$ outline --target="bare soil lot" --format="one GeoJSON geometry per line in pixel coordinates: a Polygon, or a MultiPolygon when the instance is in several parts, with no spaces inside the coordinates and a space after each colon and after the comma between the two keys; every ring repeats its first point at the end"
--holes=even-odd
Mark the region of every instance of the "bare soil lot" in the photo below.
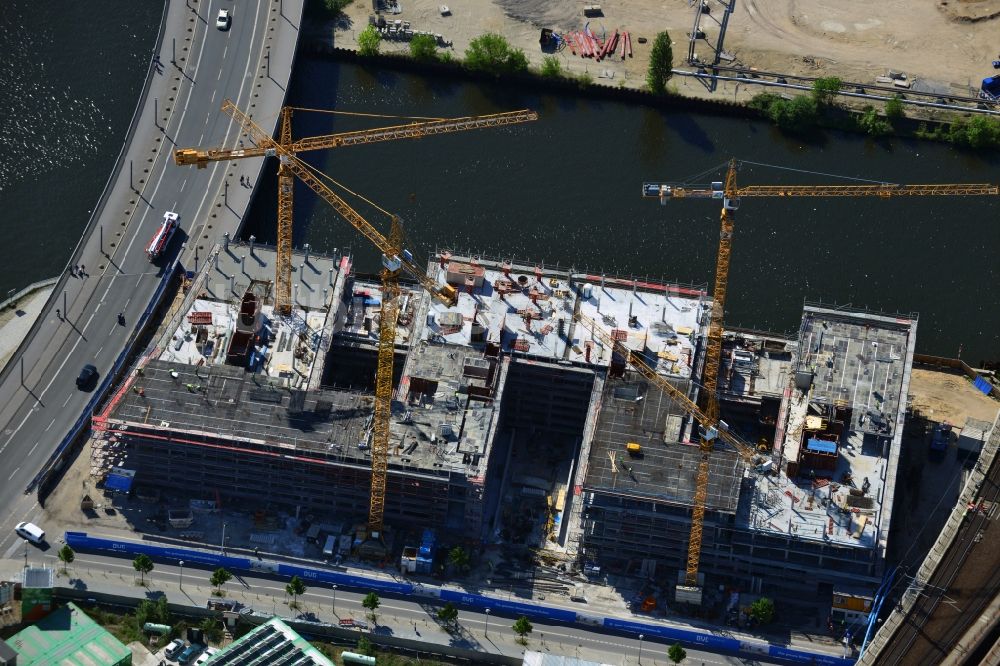
{"type": "MultiPolygon", "coordinates": [[[[891,69],[962,92],[993,73],[991,61],[1000,57],[1000,0],[883,0],[877,3],[858,0],[736,0],[736,8],[730,19],[722,50],[735,57],[738,63],[764,70],[807,75],[836,75],[846,80],[869,81],[891,69]]],[[[566,48],[556,54],[571,73],[587,73],[604,84],[642,86],[652,37],[659,31],[666,29],[674,40],[674,67],[683,67],[696,8],[686,0],[600,0],[603,17],[584,18],[581,0],[443,0],[400,0],[400,14],[386,14],[386,19],[410,21],[413,29],[438,33],[451,42],[456,55],[462,55],[470,40],[486,32],[498,32],[526,53],[536,67],[544,58],[538,42],[540,28],[547,27],[558,32],[583,29],[586,24],[598,35],[619,29],[631,31],[635,56],[624,61],[617,57],[600,62],[575,56],[566,48]],[[441,4],[448,5],[451,15],[441,15],[441,4]],[[645,37],[651,41],[640,45],[638,37],[645,37]]],[[[334,35],[337,46],[354,49],[356,34],[367,25],[372,5],[366,0],[357,0],[346,11],[349,18],[334,35]]],[[[697,41],[696,54],[711,62],[724,6],[717,0],[706,0],[711,11],[700,20],[707,39],[697,41]]],[[[707,94],[701,85],[681,79],[674,84],[682,94],[707,94]]],[[[406,51],[406,42],[382,42],[383,51],[406,51]]],[[[745,95],[759,92],[756,86],[743,86],[745,95]]]]}

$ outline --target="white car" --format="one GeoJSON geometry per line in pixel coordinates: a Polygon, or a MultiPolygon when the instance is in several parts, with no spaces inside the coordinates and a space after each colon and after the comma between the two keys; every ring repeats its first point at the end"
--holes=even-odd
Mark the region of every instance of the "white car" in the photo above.
{"type": "Polygon", "coordinates": [[[216,27],[220,30],[225,30],[229,27],[231,18],[230,13],[228,9],[220,9],[216,21],[216,27]]]}
{"type": "Polygon", "coordinates": [[[208,647],[202,655],[194,662],[194,666],[200,666],[204,664],[209,661],[209,659],[220,651],[216,648],[212,647],[208,647]]]}
{"type": "Polygon", "coordinates": [[[22,538],[35,544],[40,544],[44,542],[45,533],[42,529],[30,522],[22,522],[16,525],[15,530],[16,534],[22,538]]]}
{"type": "Polygon", "coordinates": [[[166,647],[164,655],[171,660],[175,659],[185,649],[186,645],[184,641],[179,639],[173,639],[169,645],[166,647]]]}

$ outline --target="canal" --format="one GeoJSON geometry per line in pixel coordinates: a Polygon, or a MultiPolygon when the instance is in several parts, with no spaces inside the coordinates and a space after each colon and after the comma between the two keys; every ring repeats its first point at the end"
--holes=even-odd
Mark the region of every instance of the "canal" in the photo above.
{"type": "MultiPolygon", "coordinates": [[[[837,175],[905,183],[1000,181],[1000,159],[969,154],[944,145],[901,141],[882,142],[825,132],[805,139],[785,137],[767,124],[714,116],[667,112],[641,105],[520,91],[515,87],[375,70],[302,55],[289,96],[295,106],[392,115],[455,116],[531,107],[542,117],[534,124],[345,149],[309,158],[325,172],[403,219],[414,247],[424,253],[443,247],[619,274],[710,284],[718,235],[718,204],[708,201],[671,202],[665,208],[639,195],[644,180],[715,179],[728,158],[783,167],[792,171],[743,164],[740,183],[835,183],[837,175]]],[[[999,201],[967,198],[896,200],[745,200],[737,217],[727,319],[733,325],[781,331],[796,329],[803,300],[819,300],[892,311],[920,312],[919,351],[962,357],[972,362],[1000,357],[999,201]]],[[[11,0],[0,14],[0,50],[8,58],[0,73],[1,145],[0,208],[5,240],[0,245],[0,294],[59,273],[64,267],[112,168],[142,84],[163,6],[156,3],[95,2],[57,5],[11,0]]],[[[326,251],[351,245],[361,271],[377,270],[377,257],[325,204],[299,188],[295,243],[326,251]]],[[[296,136],[368,127],[391,119],[296,115],[296,136]]],[[[245,233],[273,242],[274,184],[263,182],[245,233]]],[[[352,197],[346,197],[374,223],[387,228],[386,215],[352,197]]]]}
{"type": "MultiPolygon", "coordinates": [[[[665,206],[639,196],[642,181],[719,180],[729,157],[744,161],[738,175],[740,184],[849,183],[846,177],[895,182],[1000,182],[1000,159],[969,154],[941,144],[905,141],[873,141],[860,136],[823,132],[809,138],[789,138],[767,124],[725,117],[668,112],[642,105],[527,92],[505,85],[485,85],[368,68],[320,57],[301,57],[290,94],[290,105],[353,112],[435,117],[481,114],[527,107],[538,110],[541,119],[533,124],[341,149],[306,159],[347,187],[402,218],[412,246],[425,254],[439,247],[614,273],[710,284],[713,277],[719,228],[719,202],[700,200],[672,201],[665,206]]],[[[995,198],[918,198],[910,199],[746,199],[739,210],[733,247],[727,314],[728,324],[775,331],[797,330],[803,301],[821,301],[919,315],[918,351],[961,357],[973,362],[1000,357],[1000,202],[995,198]]],[[[306,243],[323,252],[350,245],[362,273],[378,270],[378,256],[327,205],[300,186],[296,193],[296,247],[306,243]]],[[[398,120],[297,113],[294,128],[295,137],[390,124],[398,120]]],[[[269,178],[252,210],[245,233],[273,243],[275,186],[269,178]]],[[[344,197],[373,223],[387,230],[388,216],[359,199],[344,197]]]]}

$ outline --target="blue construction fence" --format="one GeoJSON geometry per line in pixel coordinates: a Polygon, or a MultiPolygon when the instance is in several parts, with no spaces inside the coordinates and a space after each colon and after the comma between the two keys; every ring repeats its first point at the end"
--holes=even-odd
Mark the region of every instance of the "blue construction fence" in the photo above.
{"type": "Polygon", "coordinates": [[[110,551],[130,556],[145,554],[152,558],[225,568],[236,572],[265,573],[288,577],[297,576],[305,581],[398,595],[429,597],[477,609],[525,616],[529,619],[596,626],[620,633],[643,636],[734,654],[758,654],[792,663],[813,664],[825,666],[852,666],[856,660],[773,645],[760,641],[749,641],[711,633],[623,619],[594,616],[580,612],[533,603],[524,603],[418,584],[392,581],[251,558],[230,556],[185,548],[93,537],[84,532],[65,532],[65,542],[76,551],[110,551]]]}

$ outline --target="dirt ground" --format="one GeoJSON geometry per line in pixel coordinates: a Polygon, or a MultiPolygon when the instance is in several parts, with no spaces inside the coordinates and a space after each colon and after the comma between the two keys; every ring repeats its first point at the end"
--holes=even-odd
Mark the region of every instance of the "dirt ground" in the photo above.
{"type": "MultiPolygon", "coordinates": [[[[837,75],[846,80],[869,81],[891,69],[959,92],[978,87],[981,79],[992,74],[991,60],[1000,58],[1000,0],[883,0],[877,3],[854,0],[734,0],[736,8],[729,21],[722,50],[736,58],[736,63],[768,71],[817,76],[837,75]]],[[[548,27],[558,32],[583,29],[588,22],[593,33],[611,35],[615,29],[628,30],[633,37],[634,57],[629,59],[612,58],[600,62],[575,56],[566,48],[557,54],[567,70],[576,73],[588,72],[597,82],[641,88],[653,35],[664,28],[672,35],[675,67],[684,67],[696,8],[687,0],[600,0],[603,17],[584,18],[581,0],[443,0],[400,0],[400,14],[386,13],[386,19],[410,21],[412,29],[438,33],[452,43],[456,55],[462,55],[471,39],[486,32],[498,32],[526,53],[534,66],[541,64],[543,55],[538,42],[540,28],[548,27]],[[447,4],[451,15],[441,16],[440,5],[447,4]],[[639,36],[651,40],[640,45],[639,36]]],[[[334,35],[339,47],[354,48],[356,35],[367,25],[372,5],[369,0],[356,0],[346,11],[349,18],[334,35]]],[[[723,12],[720,0],[705,0],[711,11],[700,20],[707,39],[697,41],[696,52],[702,60],[711,61],[723,12]]],[[[709,95],[700,83],[675,76],[676,91],[688,95],[709,95]]],[[[407,51],[407,42],[382,41],[382,51],[407,51]]],[[[733,90],[742,97],[759,93],[759,87],[744,85],[733,90]]],[[[731,94],[725,86],[714,95],[731,94]]]]}
{"type": "Polygon", "coordinates": [[[1000,401],[985,395],[973,387],[967,377],[961,373],[914,367],[908,391],[912,397],[911,404],[914,410],[919,410],[927,419],[938,422],[947,421],[960,429],[968,417],[984,421],[993,422],[1000,407],[1000,401]]]}

